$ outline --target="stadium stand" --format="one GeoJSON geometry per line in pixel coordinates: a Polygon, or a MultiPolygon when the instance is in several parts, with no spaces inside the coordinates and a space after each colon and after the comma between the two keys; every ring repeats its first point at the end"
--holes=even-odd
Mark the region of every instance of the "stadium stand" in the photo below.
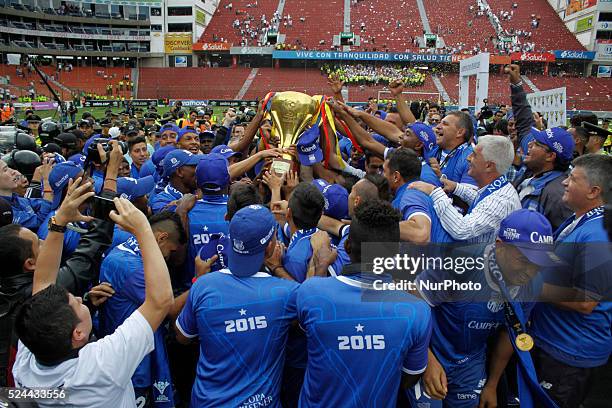
{"type": "Polygon", "coordinates": [[[612,85],[609,78],[583,77],[559,77],[540,75],[529,75],[529,79],[541,90],[563,87],[567,87],[567,109],[586,109],[598,111],[610,110],[612,107],[612,85]]]}
{"type": "Polygon", "coordinates": [[[271,91],[279,89],[301,92],[312,94],[320,94],[322,90],[328,89],[326,77],[319,72],[321,71],[315,68],[305,69],[284,69],[260,68],[253,82],[245,95],[245,99],[250,99],[261,98],[271,91]]]}
{"type": "Polygon", "coordinates": [[[449,0],[440,0],[435,2],[427,1],[423,2],[425,6],[431,29],[433,32],[442,36],[447,47],[461,47],[461,51],[471,50],[475,46],[479,46],[483,51],[485,48],[492,49],[491,38],[496,36],[495,31],[486,16],[475,17],[473,12],[470,12],[469,5],[476,2],[449,0]]]}
{"type": "Polygon", "coordinates": [[[514,0],[488,0],[488,3],[494,12],[499,15],[499,11],[514,11],[511,20],[500,21],[505,31],[510,29],[528,31],[532,33],[530,42],[535,42],[537,50],[552,50],[557,49],[580,50],[584,50],[584,48],[572,33],[568,29],[554,10],[546,0],[533,0],[527,3],[523,2],[519,3],[514,0]],[[539,17],[539,26],[536,28],[531,27],[532,16],[539,17]],[[518,7],[512,9],[512,3],[517,3],[518,7]]]}
{"type": "MultiPolygon", "coordinates": [[[[240,29],[246,29],[246,21],[250,20],[249,27],[258,29],[261,24],[263,15],[268,22],[276,10],[278,4],[278,0],[269,0],[253,1],[253,3],[249,0],[222,0],[217,8],[211,21],[198,41],[199,43],[214,42],[224,42],[238,46],[245,37],[241,36],[240,29]],[[240,26],[235,28],[233,24],[236,19],[240,22],[240,26]],[[256,2],[257,6],[253,7],[256,2]]],[[[249,45],[256,45],[259,38],[251,39],[249,38],[249,45]]]]}
{"type": "Polygon", "coordinates": [[[420,19],[417,5],[415,0],[391,0],[383,6],[372,0],[364,0],[354,3],[351,7],[351,28],[354,33],[361,36],[361,45],[358,49],[371,51],[378,50],[389,50],[405,52],[417,50],[418,46],[413,43],[412,39],[423,34],[423,27],[420,19]]]}
{"type": "Polygon", "coordinates": [[[176,98],[199,99],[234,99],[240,89],[250,73],[250,69],[242,68],[140,68],[138,94],[138,98],[176,98]]]}
{"type": "Polygon", "coordinates": [[[308,1],[290,1],[286,3],[283,14],[291,16],[293,23],[291,27],[287,26],[281,26],[280,32],[286,34],[285,43],[307,49],[316,50],[330,50],[332,46],[333,36],[338,34],[342,31],[343,17],[343,0],[310,0],[308,1]]]}

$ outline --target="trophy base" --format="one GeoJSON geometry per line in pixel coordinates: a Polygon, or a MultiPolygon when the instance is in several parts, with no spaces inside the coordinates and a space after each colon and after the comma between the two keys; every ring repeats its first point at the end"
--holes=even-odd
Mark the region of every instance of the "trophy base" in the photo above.
{"type": "Polygon", "coordinates": [[[271,168],[273,170],[280,176],[281,176],[290,171],[292,166],[292,161],[290,160],[279,158],[277,158],[272,161],[271,168]]]}

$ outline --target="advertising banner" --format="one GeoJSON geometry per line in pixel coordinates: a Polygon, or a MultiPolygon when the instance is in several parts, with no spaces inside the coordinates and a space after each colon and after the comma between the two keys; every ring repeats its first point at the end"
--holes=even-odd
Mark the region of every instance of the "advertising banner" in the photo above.
{"type": "Polygon", "coordinates": [[[179,33],[177,34],[165,34],[165,39],[164,46],[166,54],[190,54],[192,51],[192,33],[179,33]]]}
{"type": "Polygon", "coordinates": [[[516,52],[511,54],[512,61],[533,62],[555,62],[555,55],[551,53],[546,53],[524,52],[516,52]]]}
{"type": "Polygon", "coordinates": [[[315,60],[340,60],[363,61],[384,61],[399,62],[403,61],[410,62],[425,62],[448,63],[452,61],[452,56],[448,54],[431,54],[409,53],[375,52],[349,52],[327,51],[279,51],[275,50],[272,55],[274,59],[315,60]]]}
{"type": "Polygon", "coordinates": [[[553,52],[557,60],[593,60],[595,57],[595,52],[591,51],[583,51],[561,50],[555,50],[553,52]]]}

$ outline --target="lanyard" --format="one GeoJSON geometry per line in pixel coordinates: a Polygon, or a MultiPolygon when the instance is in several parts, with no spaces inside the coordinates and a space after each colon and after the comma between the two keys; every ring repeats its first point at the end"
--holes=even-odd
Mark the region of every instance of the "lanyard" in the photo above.
{"type": "Polygon", "coordinates": [[[537,377],[535,368],[529,351],[533,346],[534,343],[532,338],[526,331],[526,320],[519,302],[514,302],[505,283],[501,272],[494,258],[494,251],[489,261],[489,269],[492,270],[491,276],[495,279],[504,300],[504,307],[506,326],[511,343],[516,354],[518,363],[517,372],[517,380],[519,391],[519,397],[522,405],[529,407],[536,406],[535,401],[538,401],[540,405],[549,408],[558,408],[558,406],[540,385],[537,377]]]}
{"type": "Polygon", "coordinates": [[[440,161],[442,154],[442,149],[440,148],[436,154],[436,158],[440,164],[440,169],[443,169],[447,165],[450,160],[459,150],[464,150],[462,149],[468,144],[464,143],[460,145],[451,150],[441,162],[440,161]]]}
{"type": "Polygon", "coordinates": [[[565,230],[575,221],[575,214],[570,217],[554,232],[553,236],[555,241],[561,240],[565,238],[574,231],[589,221],[597,219],[602,218],[604,213],[604,207],[600,206],[593,209],[588,212],[582,216],[576,225],[570,230],[566,232],[565,230]]]}

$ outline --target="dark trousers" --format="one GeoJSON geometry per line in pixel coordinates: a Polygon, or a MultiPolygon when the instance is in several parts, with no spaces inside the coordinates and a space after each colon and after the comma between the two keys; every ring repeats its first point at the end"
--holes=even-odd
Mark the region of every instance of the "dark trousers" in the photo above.
{"type": "Polygon", "coordinates": [[[537,377],[541,385],[552,399],[557,403],[560,408],[579,408],[587,395],[591,381],[592,374],[595,368],[582,368],[570,366],[556,360],[544,351],[536,347],[532,353],[533,359],[537,374],[537,377]]]}

